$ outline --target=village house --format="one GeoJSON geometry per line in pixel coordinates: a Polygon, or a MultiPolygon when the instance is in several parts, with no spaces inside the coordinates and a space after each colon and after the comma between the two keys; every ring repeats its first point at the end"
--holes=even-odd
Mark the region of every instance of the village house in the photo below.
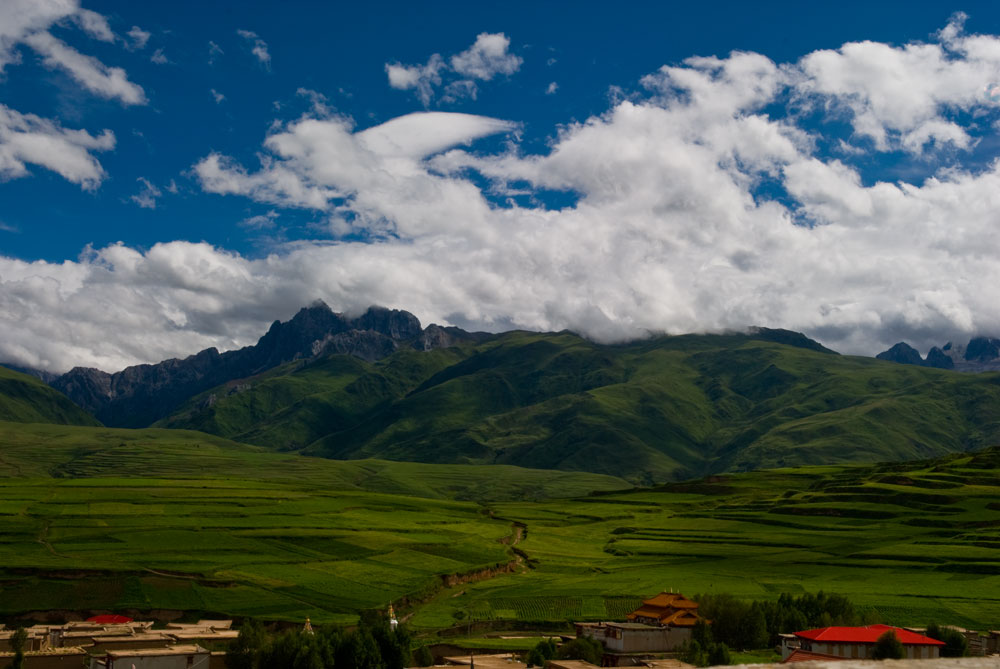
{"type": "Polygon", "coordinates": [[[888,631],[894,632],[904,648],[906,659],[929,659],[938,658],[944,643],[935,639],[901,628],[879,624],[860,627],[827,627],[797,632],[793,636],[798,640],[799,648],[795,648],[793,643],[789,643],[787,636],[783,635],[782,646],[783,661],[787,663],[810,660],[861,659],[871,658],[877,640],[888,631]]]}
{"type": "MultiPolygon", "coordinates": [[[[205,663],[203,668],[222,666],[225,645],[237,637],[239,632],[232,629],[232,620],[201,620],[196,623],[169,623],[164,630],[153,630],[153,621],[135,621],[128,617],[116,615],[100,615],[81,621],[74,621],[57,625],[49,624],[34,625],[25,629],[29,636],[25,645],[25,669],[56,669],[64,667],[98,666],[110,669],[118,660],[118,666],[126,668],[171,669],[199,666],[202,655],[211,656],[211,664],[205,663]],[[136,657],[138,661],[126,663],[123,657],[136,657]],[[89,664],[84,661],[88,656],[100,664],[89,664]],[[196,653],[188,652],[194,648],[200,648],[196,653]]],[[[10,639],[14,630],[0,629],[0,667],[7,666],[3,658],[14,656],[10,649],[10,639]]]]}
{"type": "MultiPolygon", "coordinates": [[[[28,638],[23,649],[25,651],[38,651],[48,649],[49,643],[47,635],[33,634],[29,629],[28,634],[28,638]]],[[[10,641],[16,630],[8,630],[4,629],[0,631],[0,652],[11,651],[10,641]]]]}
{"type": "MultiPolygon", "coordinates": [[[[49,648],[44,650],[33,650],[24,652],[24,669],[79,669],[84,666],[87,654],[83,648],[49,648]]],[[[10,665],[14,656],[14,652],[0,652],[0,667],[6,667],[10,665]]]]}
{"type": "Polygon", "coordinates": [[[698,604],[686,598],[680,593],[662,593],[650,599],[644,600],[638,609],[626,616],[628,620],[638,623],[691,629],[698,620],[697,610],[698,604]]]}
{"type": "Polygon", "coordinates": [[[616,666],[627,662],[623,656],[635,654],[650,654],[676,651],[690,640],[692,628],[698,619],[697,610],[698,604],[677,593],[663,593],[642,601],[642,606],[627,615],[627,622],[576,623],[576,636],[591,638],[601,643],[605,650],[606,665],[616,666]]]}
{"type": "Polygon", "coordinates": [[[155,649],[137,649],[108,651],[105,655],[91,658],[90,669],[210,669],[211,663],[211,653],[206,649],[197,645],[177,645],[155,649]]]}

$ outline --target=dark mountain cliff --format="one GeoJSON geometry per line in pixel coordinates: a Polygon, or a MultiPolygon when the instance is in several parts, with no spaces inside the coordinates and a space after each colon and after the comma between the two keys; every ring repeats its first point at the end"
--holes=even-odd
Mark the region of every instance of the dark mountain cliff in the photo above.
{"type": "Polygon", "coordinates": [[[169,359],[156,364],[135,365],[114,374],[91,368],[75,368],[52,381],[51,385],[110,427],[144,427],[167,415],[187,399],[205,390],[236,379],[251,377],[287,362],[335,353],[351,355],[370,361],[381,359],[404,345],[426,349],[463,339],[476,340],[483,336],[451,328],[446,329],[433,326],[424,331],[416,317],[405,311],[372,307],[354,320],[335,312],[322,302],[316,302],[300,311],[288,322],[275,321],[255,345],[222,353],[210,348],[183,359],[169,359]],[[442,337],[438,331],[449,330],[448,337],[442,337]]]}
{"type": "Polygon", "coordinates": [[[971,339],[967,346],[954,345],[950,341],[942,347],[932,347],[926,357],[922,358],[918,351],[904,342],[899,342],[889,349],[877,355],[876,358],[903,364],[907,364],[966,372],[1000,371],[1000,339],[991,337],[982,336],[971,339]]]}

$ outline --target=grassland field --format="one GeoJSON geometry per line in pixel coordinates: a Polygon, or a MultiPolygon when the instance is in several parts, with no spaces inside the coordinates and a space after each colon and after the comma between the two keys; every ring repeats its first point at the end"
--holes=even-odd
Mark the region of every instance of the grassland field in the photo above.
{"type": "Polygon", "coordinates": [[[167,431],[0,424],[0,618],[34,611],[173,611],[292,621],[351,623],[360,609],[397,604],[411,628],[424,635],[447,629],[466,634],[491,627],[552,627],[574,620],[621,619],[641,598],[669,588],[689,594],[727,591],[746,598],[776,598],[781,592],[839,592],[893,624],[951,623],[978,629],[1000,628],[1000,452],[993,450],[916,463],[814,467],[753,472],[651,489],[630,489],[613,477],[503,467],[330,461],[276,453],[201,434],[167,431]],[[482,580],[446,582],[441,576],[471,573],[482,580]],[[515,526],[523,528],[523,538],[512,548],[515,526]]]}

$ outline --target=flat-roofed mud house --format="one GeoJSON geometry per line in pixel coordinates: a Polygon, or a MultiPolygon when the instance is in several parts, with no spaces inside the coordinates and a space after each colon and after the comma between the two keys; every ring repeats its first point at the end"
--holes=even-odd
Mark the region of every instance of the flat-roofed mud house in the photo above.
{"type": "MultiPolygon", "coordinates": [[[[24,669],[79,669],[85,666],[87,654],[83,648],[49,648],[44,650],[32,650],[24,652],[24,669]]],[[[8,667],[13,663],[14,652],[0,652],[0,667],[8,667]]]]}
{"type": "Polygon", "coordinates": [[[211,661],[211,654],[208,650],[197,645],[177,645],[168,647],[109,651],[101,657],[91,658],[90,669],[210,669],[211,661]]]}
{"type": "Polygon", "coordinates": [[[604,647],[606,664],[616,666],[623,663],[624,657],[631,654],[651,654],[675,651],[690,640],[692,628],[698,619],[698,604],[677,593],[663,593],[642,601],[642,605],[627,616],[627,622],[576,623],[576,637],[588,637],[599,641],[604,647]]]}

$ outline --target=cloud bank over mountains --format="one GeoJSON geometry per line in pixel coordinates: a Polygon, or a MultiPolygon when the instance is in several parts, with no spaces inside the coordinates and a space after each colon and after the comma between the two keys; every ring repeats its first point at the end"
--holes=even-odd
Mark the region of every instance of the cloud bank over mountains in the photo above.
{"type": "MultiPolygon", "coordinates": [[[[321,297],[335,309],[358,313],[371,303],[410,310],[424,321],[483,328],[571,329],[604,342],[642,336],[650,331],[703,332],[758,325],[801,330],[840,351],[872,354],[903,338],[924,349],[947,338],[1000,332],[1000,161],[971,159],[976,147],[997,137],[998,107],[988,92],[1000,77],[1000,37],[965,34],[959,15],[930,42],[896,46],[865,41],[808,54],[795,63],[777,63],[758,53],[734,52],[725,57],[693,57],[645,75],[636,91],[619,96],[604,114],[560,127],[545,153],[523,151],[518,120],[439,112],[414,113],[359,132],[352,120],[321,109],[275,125],[262,140],[258,164],[245,164],[218,152],[193,158],[192,176],[203,191],[263,204],[273,224],[282,208],[314,212],[325,222],[315,241],[290,244],[263,258],[249,258],[205,244],[165,241],[143,252],[120,245],[86,250],[78,260],[56,264],[0,258],[0,359],[60,372],[77,363],[110,370],[216,346],[223,350],[254,342],[272,319],[289,317],[304,304],[321,297]],[[872,155],[896,156],[925,167],[932,176],[908,181],[870,170],[872,155]]],[[[113,136],[65,130],[0,106],[0,168],[17,177],[17,161],[45,165],[85,188],[96,188],[103,172],[89,152],[114,148],[113,136]],[[34,133],[75,146],[76,164],[55,166],[31,157],[31,142],[16,134],[34,133]]],[[[387,65],[389,83],[432,100],[446,70],[473,83],[519,70],[506,37],[483,33],[468,51],[421,66],[387,65]]],[[[10,42],[0,38],[0,54],[11,54],[10,42]]]]}

